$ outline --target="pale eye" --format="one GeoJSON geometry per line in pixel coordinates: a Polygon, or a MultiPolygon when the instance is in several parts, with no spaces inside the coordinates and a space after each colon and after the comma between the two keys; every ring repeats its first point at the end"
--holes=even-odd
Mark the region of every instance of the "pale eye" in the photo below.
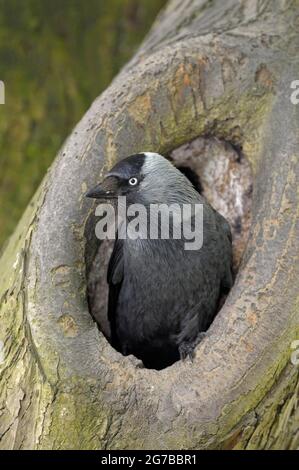
{"type": "Polygon", "coordinates": [[[129,179],[129,183],[132,187],[133,186],[137,185],[138,181],[139,180],[135,177],[133,177],[129,179]]]}

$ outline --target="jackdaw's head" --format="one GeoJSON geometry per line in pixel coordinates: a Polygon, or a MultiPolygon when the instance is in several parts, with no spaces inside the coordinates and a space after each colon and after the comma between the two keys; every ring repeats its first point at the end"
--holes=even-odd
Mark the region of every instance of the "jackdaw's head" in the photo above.
{"type": "Polygon", "coordinates": [[[146,205],[164,203],[168,204],[177,203],[187,203],[196,199],[198,194],[189,180],[164,157],[156,153],[145,152],[132,155],[118,162],[106,175],[103,181],[99,185],[87,192],[86,196],[92,198],[103,200],[113,200],[120,196],[125,196],[128,204],[133,204],[137,203],[146,205]]]}

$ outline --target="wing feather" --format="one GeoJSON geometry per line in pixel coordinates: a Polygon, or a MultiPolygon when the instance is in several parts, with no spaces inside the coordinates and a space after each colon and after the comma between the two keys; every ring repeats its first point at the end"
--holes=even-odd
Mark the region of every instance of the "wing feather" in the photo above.
{"type": "Polygon", "coordinates": [[[110,323],[111,333],[111,345],[116,349],[120,351],[121,350],[116,328],[117,307],[119,294],[122,285],[124,274],[123,251],[123,240],[116,238],[114,245],[113,251],[110,258],[108,266],[107,277],[107,281],[109,285],[108,310],[108,319],[110,323]]]}

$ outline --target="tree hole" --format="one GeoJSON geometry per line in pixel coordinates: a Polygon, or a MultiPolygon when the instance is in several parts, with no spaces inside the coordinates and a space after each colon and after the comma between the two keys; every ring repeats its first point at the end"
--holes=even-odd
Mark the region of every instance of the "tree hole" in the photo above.
{"type": "MultiPolygon", "coordinates": [[[[215,138],[201,137],[174,150],[167,155],[174,165],[187,176],[196,189],[210,202],[212,206],[224,216],[230,224],[233,238],[233,266],[235,275],[239,268],[244,250],[246,246],[251,219],[252,179],[250,165],[240,150],[228,143],[215,138]]],[[[95,235],[95,227],[97,220],[93,213],[88,219],[85,229],[86,247],[85,254],[87,285],[87,294],[89,310],[94,320],[109,342],[110,340],[110,325],[107,317],[108,299],[108,286],[106,280],[107,267],[113,249],[114,241],[108,240],[99,242],[95,235]]],[[[222,298],[219,302],[218,312],[226,299],[222,298]]]]}

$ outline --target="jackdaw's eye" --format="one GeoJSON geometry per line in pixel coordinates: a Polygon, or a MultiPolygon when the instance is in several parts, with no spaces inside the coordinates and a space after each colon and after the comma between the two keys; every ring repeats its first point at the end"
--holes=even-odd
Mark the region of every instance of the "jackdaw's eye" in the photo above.
{"type": "Polygon", "coordinates": [[[138,179],[135,177],[133,177],[129,179],[129,185],[132,186],[136,186],[138,182],[138,179]]]}

